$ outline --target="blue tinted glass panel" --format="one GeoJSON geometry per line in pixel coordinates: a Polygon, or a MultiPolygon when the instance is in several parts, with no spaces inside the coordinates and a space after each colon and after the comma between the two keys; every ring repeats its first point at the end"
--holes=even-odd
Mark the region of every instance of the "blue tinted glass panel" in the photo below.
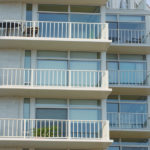
{"type": "Polygon", "coordinates": [[[129,29],[134,30],[145,30],[145,24],[143,23],[119,23],[119,29],[128,29],[131,30],[129,29]]]}
{"type": "Polygon", "coordinates": [[[26,98],[24,100],[24,109],[23,113],[24,119],[29,119],[30,117],[30,99],[26,98]]]}
{"type": "Polygon", "coordinates": [[[133,104],[125,103],[121,103],[120,106],[120,111],[123,112],[128,112],[131,113],[129,112],[134,113],[147,113],[147,104],[133,104]]]}
{"type": "Polygon", "coordinates": [[[53,22],[40,22],[39,25],[39,37],[43,37],[58,38],[68,38],[69,34],[68,32],[69,28],[69,25],[65,22],[68,22],[68,14],[60,14],[56,13],[58,14],[52,13],[53,14],[49,13],[48,14],[44,13],[40,13],[39,16],[39,21],[55,21],[53,22]]]}
{"type": "Polygon", "coordinates": [[[143,16],[119,16],[119,21],[122,22],[122,21],[125,22],[135,22],[133,21],[138,22],[145,21],[145,17],[143,16]]]}
{"type": "Polygon", "coordinates": [[[68,14],[64,14],[54,13],[39,13],[39,21],[53,21],[64,22],[68,22],[68,14]]]}
{"type": "Polygon", "coordinates": [[[100,23],[100,15],[96,15],[84,14],[71,14],[70,19],[71,22],[83,22],[96,23],[100,23]]]}
{"type": "Polygon", "coordinates": [[[120,83],[123,84],[145,84],[146,78],[146,70],[145,72],[146,68],[145,63],[139,63],[125,62],[121,62],[120,65],[120,74],[119,72],[120,79],[120,83]]]}
{"type": "Polygon", "coordinates": [[[101,82],[101,72],[96,71],[99,70],[100,70],[100,62],[94,61],[71,61],[70,64],[70,69],[73,70],[75,70],[71,72],[71,81],[72,85],[77,86],[88,86],[86,87],[90,86],[93,87],[91,86],[97,87],[95,86],[100,86],[101,82]],[[74,71],[76,70],[78,70],[78,71],[74,71]],[[82,71],[83,70],[85,71],[82,71]]]}
{"type": "Polygon", "coordinates": [[[38,51],[37,53],[37,57],[41,57],[52,58],[67,58],[67,52],[51,51],[38,51]]]}
{"type": "Polygon", "coordinates": [[[117,103],[107,103],[107,112],[119,112],[119,104],[117,103]]]}
{"type": "Polygon", "coordinates": [[[109,71],[109,83],[112,84],[117,84],[118,82],[118,62],[107,62],[107,67],[109,71]]]}
{"type": "Polygon", "coordinates": [[[141,145],[139,146],[144,145],[148,145],[149,141],[148,143],[148,139],[124,139],[124,138],[120,140],[122,141],[121,144],[124,145],[141,145]]]}
{"type": "Polygon", "coordinates": [[[108,150],[120,150],[120,148],[118,147],[109,147],[108,150]]]}
{"type": "Polygon", "coordinates": [[[36,102],[36,106],[37,106],[41,107],[46,105],[48,107],[66,107],[67,105],[67,100],[52,99],[51,99],[37,99],[36,102]]]}
{"type": "Polygon", "coordinates": [[[29,69],[30,67],[31,69],[31,50],[25,50],[25,54],[24,67],[29,69]]]}
{"type": "Polygon", "coordinates": [[[70,103],[70,107],[91,107],[89,108],[93,107],[96,108],[100,106],[100,101],[94,100],[71,100],[70,103]]]}
{"type": "Polygon", "coordinates": [[[96,61],[71,61],[70,64],[70,69],[73,70],[100,70],[100,62],[96,61]]]}
{"type": "Polygon", "coordinates": [[[38,69],[36,75],[37,73],[37,83],[38,85],[57,86],[66,86],[68,83],[68,78],[67,65],[67,61],[47,60],[38,60],[38,69]]]}
{"type": "Polygon", "coordinates": [[[26,7],[26,20],[28,21],[32,21],[32,4],[27,4],[26,7]]]}
{"type": "Polygon", "coordinates": [[[109,22],[117,22],[117,16],[115,15],[106,15],[106,21],[109,22]]]}
{"type": "Polygon", "coordinates": [[[96,109],[70,109],[70,119],[73,120],[100,120],[101,118],[101,111],[96,109]]]}
{"type": "Polygon", "coordinates": [[[83,52],[71,52],[70,55],[71,58],[74,59],[97,59],[98,58],[98,54],[97,53],[83,52]]]}
{"type": "Polygon", "coordinates": [[[67,69],[67,61],[52,60],[38,60],[38,64],[36,65],[38,65],[38,69],[67,69]]]}
{"type": "Polygon", "coordinates": [[[146,147],[122,147],[122,150],[148,150],[148,148],[146,147]]]}

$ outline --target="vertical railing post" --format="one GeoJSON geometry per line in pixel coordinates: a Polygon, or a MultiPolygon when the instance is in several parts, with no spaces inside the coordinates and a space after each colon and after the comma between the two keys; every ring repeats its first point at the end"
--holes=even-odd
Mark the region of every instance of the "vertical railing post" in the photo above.
{"type": "Polygon", "coordinates": [[[26,120],[24,120],[24,139],[26,136],[26,120]]]}
{"type": "Polygon", "coordinates": [[[71,38],[71,29],[72,31],[71,27],[72,23],[70,21],[69,23],[69,38],[71,38]]]}
{"type": "MultiPolygon", "coordinates": [[[[35,21],[32,22],[33,28],[32,26],[33,30],[33,37],[35,37],[35,30],[36,26],[35,25],[35,21]]],[[[31,31],[32,33],[32,28],[31,31]]]]}
{"type": "Polygon", "coordinates": [[[71,87],[71,70],[69,70],[68,73],[68,86],[71,87]]]}
{"type": "Polygon", "coordinates": [[[29,70],[31,71],[31,80],[30,78],[31,82],[30,80],[31,83],[32,88],[34,84],[34,69],[29,70]]]}
{"type": "Polygon", "coordinates": [[[71,137],[71,120],[68,120],[68,139],[72,138],[71,137]]]}

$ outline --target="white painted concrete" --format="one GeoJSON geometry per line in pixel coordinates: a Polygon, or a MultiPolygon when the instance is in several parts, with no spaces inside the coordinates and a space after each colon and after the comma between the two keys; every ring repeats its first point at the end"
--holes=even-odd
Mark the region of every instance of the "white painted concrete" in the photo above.
{"type": "Polygon", "coordinates": [[[1,19],[10,20],[14,20],[12,19],[16,20],[20,20],[23,19],[23,15],[24,17],[23,13],[24,9],[22,9],[23,7],[22,3],[1,3],[0,6],[0,19],[3,20],[1,19]]]}
{"type": "Polygon", "coordinates": [[[20,109],[21,105],[21,103],[23,100],[23,98],[15,97],[0,97],[0,118],[22,118],[23,116],[22,117],[23,111],[23,109],[20,109]]]}
{"type": "Polygon", "coordinates": [[[22,50],[14,50],[8,49],[10,50],[5,49],[1,50],[3,49],[0,49],[0,68],[21,68],[25,65],[23,65],[23,61],[21,61],[25,59],[23,59],[24,57],[24,51],[22,50]]]}

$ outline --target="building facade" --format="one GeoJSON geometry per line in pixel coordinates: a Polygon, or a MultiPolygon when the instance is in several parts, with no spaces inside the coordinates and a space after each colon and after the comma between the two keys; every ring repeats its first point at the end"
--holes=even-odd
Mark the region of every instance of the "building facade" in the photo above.
{"type": "Polygon", "coordinates": [[[150,8],[148,0],[61,0],[0,0],[0,104],[0,150],[104,150],[150,150],[150,25],[150,8]]]}

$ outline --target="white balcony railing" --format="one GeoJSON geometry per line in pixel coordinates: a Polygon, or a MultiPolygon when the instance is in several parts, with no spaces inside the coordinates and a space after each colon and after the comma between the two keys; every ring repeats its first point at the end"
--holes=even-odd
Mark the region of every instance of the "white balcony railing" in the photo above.
{"type": "Polygon", "coordinates": [[[146,7],[146,1],[144,0],[108,0],[106,7],[110,9],[145,9],[146,7]]]}
{"type": "Polygon", "coordinates": [[[108,24],[104,23],[91,23],[71,22],[60,22],[40,21],[0,21],[0,37],[21,37],[36,38],[53,39],[82,39],[101,40],[108,40],[108,24]]]}
{"type": "Polygon", "coordinates": [[[137,71],[139,70],[109,70],[109,84],[112,85],[130,86],[148,86],[149,75],[147,71],[143,70],[139,71],[141,70],[137,71]]]}
{"type": "Polygon", "coordinates": [[[113,43],[120,44],[143,44],[147,42],[147,37],[148,39],[149,35],[148,33],[147,35],[145,30],[137,30],[121,29],[110,29],[109,32],[109,39],[112,40],[113,43]]]}
{"type": "Polygon", "coordinates": [[[19,69],[21,68],[11,69],[6,68],[4,69],[0,69],[0,86],[32,86],[49,87],[53,86],[64,87],[72,87],[97,88],[103,87],[104,88],[108,88],[108,71],[100,71],[72,70],[68,70],[48,69],[19,69]]]}
{"type": "Polygon", "coordinates": [[[107,114],[107,118],[110,122],[110,128],[115,128],[130,129],[143,129],[149,127],[147,126],[148,114],[146,113],[135,113],[119,112],[121,113],[117,112],[108,112],[107,114]]]}
{"type": "Polygon", "coordinates": [[[84,120],[86,121],[80,120],[58,120],[40,119],[0,119],[0,138],[16,138],[14,137],[21,138],[32,138],[36,140],[37,139],[90,139],[109,140],[109,121],[94,121],[84,120]]]}

